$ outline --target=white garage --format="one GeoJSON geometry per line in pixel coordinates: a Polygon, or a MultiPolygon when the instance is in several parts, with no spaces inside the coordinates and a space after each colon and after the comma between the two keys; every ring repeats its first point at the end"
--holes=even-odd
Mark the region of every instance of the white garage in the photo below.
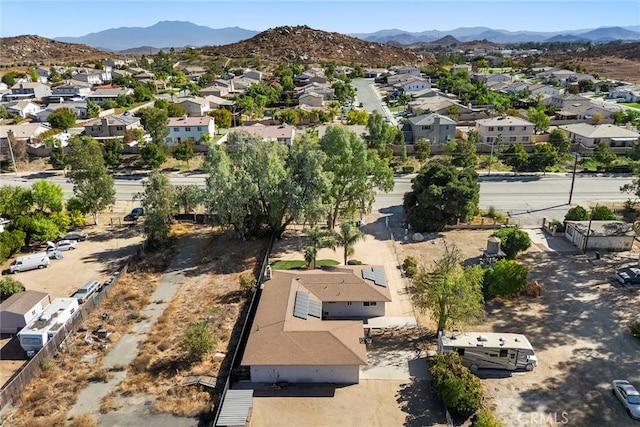
{"type": "Polygon", "coordinates": [[[274,383],[282,382],[295,383],[335,383],[354,384],[359,382],[359,365],[343,366],[334,365],[328,366],[287,366],[283,365],[263,366],[257,366],[251,366],[251,382],[274,383]]]}
{"type": "Polygon", "coordinates": [[[7,334],[15,334],[27,325],[47,307],[50,303],[50,298],[49,294],[42,292],[30,290],[14,294],[0,304],[0,333],[7,334]]]}

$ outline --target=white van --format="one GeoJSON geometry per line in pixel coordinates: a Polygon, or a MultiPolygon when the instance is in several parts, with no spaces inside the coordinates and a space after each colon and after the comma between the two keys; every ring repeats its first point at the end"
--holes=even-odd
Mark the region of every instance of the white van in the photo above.
{"type": "Polygon", "coordinates": [[[42,252],[20,257],[10,264],[10,273],[16,273],[26,271],[33,269],[39,268],[39,269],[48,267],[50,264],[50,260],[46,252],[42,252]]]}
{"type": "Polygon", "coordinates": [[[80,304],[84,303],[92,294],[98,290],[99,286],[99,281],[89,281],[77,290],[74,296],[78,301],[79,305],[80,304]]]}

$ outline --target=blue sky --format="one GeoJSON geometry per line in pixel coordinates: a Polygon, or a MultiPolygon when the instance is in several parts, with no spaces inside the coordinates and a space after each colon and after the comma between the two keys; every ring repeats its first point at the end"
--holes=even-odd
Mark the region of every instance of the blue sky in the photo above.
{"type": "Polygon", "coordinates": [[[207,0],[193,1],[155,0],[101,1],[97,0],[67,1],[0,0],[0,37],[28,34],[37,34],[45,37],[78,36],[107,29],[128,26],[148,27],[162,20],[188,21],[213,28],[236,27],[259,31],[282,25],[307,25],[316,29],[346,33],[366,33],[395,28],[414,32],[432,30],[446,31],[460,27],[484,26],[503,30],[552,31],[585,29],[610,26],[627,26],[640,25],[640,0],[634,0],[547,0],[527,1],[523,0],[469,1],[425,0],[402,1],[366,0],[339,1],[335,0],[258,1],[238,0],[207,0]]]}

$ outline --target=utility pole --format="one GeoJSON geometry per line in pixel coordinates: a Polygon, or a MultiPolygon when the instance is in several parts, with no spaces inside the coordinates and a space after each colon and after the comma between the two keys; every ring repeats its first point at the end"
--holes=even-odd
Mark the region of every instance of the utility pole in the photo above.
{"type": "Polygon", "coordinates": [[[579,154],[575,153],[575,159],[573,168],[572,179],[568,203],[570,206],[572,199],[572,195],[573,195],[576,172],[578,159],[578,155],[579,154]]]}
{"type": "Polygon", "coordinates": [[[17,177],[18,173],[15,159],[12,147],[12,144],[15,140],[15,136],[13,131],[8,129],[7,134],[7,138],[9,150],[12,161],[14,168],[14,172],[17,177]]]}

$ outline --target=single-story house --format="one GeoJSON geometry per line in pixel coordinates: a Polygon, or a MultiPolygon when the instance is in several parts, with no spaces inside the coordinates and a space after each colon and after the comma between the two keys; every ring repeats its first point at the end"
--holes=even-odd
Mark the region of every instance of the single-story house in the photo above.
{"type": "Polygon", "coordinates": [[[0,304],[0,333],[5,334],[15,334],[27,325],[47,307],[52,302],[48,293],[30,290],[29,291],[19,292],[12,295],[0,304]]]}
{"type": "Polygon", "coordinates": [[[10,125],[0,125],[0,148],[5,149],[8,147],[8,139],[10,134],[17,140],[24,141],[30,144],[34,138],[47,131],[51,129],[50,128],[39,123],[24,123],[26,124],[10,125]]]}
{"type": "Polygon", "coordinates": [[[233,129],[239,131],[245,131],[254,136],[260,138],[264,141],[272,141],[274,140],[282,142],[290,146],[294,140],[296,132],[295,126],[285,124],[268,126],[258,123],[255,124],[244,126],[239,126],[233,129]]]}
{"type": "Polygon", "coordinates": [[[241,365],[250,368],[251,382],[260,383],[295,382],[312,383],[338,383],[351,384],[358,383],[360,366],[367,365],[367,357],[363,324],[361,320],[384,315],[386,302],[392,301],[383,268],[364,266],[343,266],[321,270],[291,271],[274,271],[269,279],[263,284],[260,300],[247,342],[241,365]]]}
{"type": "Polygon", "coordinates": [[[569,138],[572,143],[576,143],[585,148],[593,148],[602,142],[606,142],[612,147],[631,147],[635,141],[640,140],[640,133],[628,128],[618,126],[611,124],[593,125],[585,123],[578,123],[576,124],[562,125],[558,127],[564,130],[569,134],[569,138]]]}
{"type": "Polygon", "coordinates": [[[636,234],[631,225],[622,221],[566,221],[565,236],[567,240],[575,245],[581,250],[625,251],[631,250],[636,234]]]}
{"type": "Polygon", "coordinates": [[[120,87],[118,88],[105,88],[97,89],[87,97],[92,101],[101,104],[108,100],[115,101],[119,95],[133,95],[133,90],[129,88],[120,87]]]}
{"type": "Polygon", "coordinates": [[[12,102],[6,105],[6,110],[9,112],[14,113],[18,115],[23,118],[33,115],[37,113],[42,110],[41,106],[32,102],[29,100],[19,100],[21,101],[12,102]]]}
{"type": "Polygon", "coordinates": [[[69,108],[73,110],[76,114],[79,119],[86,119],[88,116],[87,107],[87,103],[83,101],[77,102],[72,102],[50,103],[45,109],[41,110],[34,114],[34,116],[37,122],[47,122],[50,114],[62,108],[69,108]]]}

